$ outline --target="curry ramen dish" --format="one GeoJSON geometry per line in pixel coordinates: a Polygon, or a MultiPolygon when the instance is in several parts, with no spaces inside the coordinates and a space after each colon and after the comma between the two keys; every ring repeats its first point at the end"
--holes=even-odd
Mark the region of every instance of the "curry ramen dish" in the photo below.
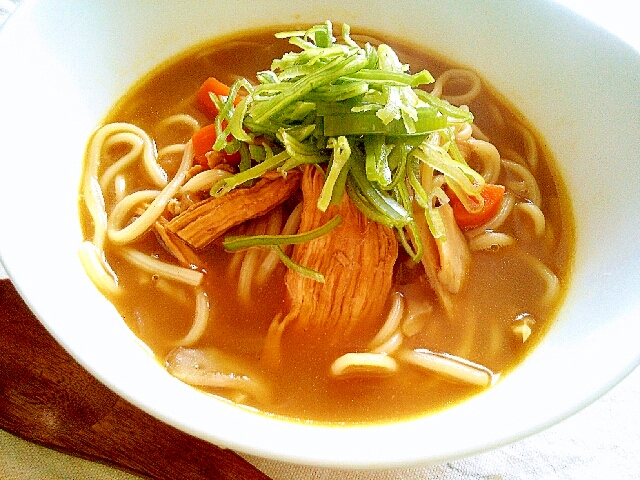
{"type": "Polygon", "coordinates": [[[368,34],[352,34],[346,24],[338,29],[329,22],[305,30],[249,32],[202,46],[157,69],[124,97],[93,136],[87,150],[80,195],[80,215],[85,237],[79,254],[90,279],[115,306],[127,324],[172,375],[191,386],[268,414],[305,421],[351,423],[387,422],[417,417],[448,407],[487,389],[521,362],[547,330],[566,291],[573,249],[574,227],[567,196],[544,144],[521,116],[474,73],[398,41],[391,46],[368,34]]]}

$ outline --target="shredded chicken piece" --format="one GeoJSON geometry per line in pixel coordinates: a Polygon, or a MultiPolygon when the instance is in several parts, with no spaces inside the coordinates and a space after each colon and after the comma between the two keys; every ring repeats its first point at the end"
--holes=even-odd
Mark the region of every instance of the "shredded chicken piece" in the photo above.
{"type": "Polygon", "coordinates": [[[445,226],[446,237],[446,241],[436,240],[440,258],[440,269],[438,273],[438,277],[441,283],[452,293],[457,294],[461,289],[469,269],[471,261],[471,253],[466,239],[457,224],[453,214],[453,210],[449,204],[438,207],[445,226]]]}
{"type": "MultiPolygon", "coordinates": [[[[169,253],[185,268],[192,268],[196,267],[200,264],[200,260],[196,252],[187,244],[174,234],[166,229],[166,226],[169,221],[165,216],[166,212],[162,215],[154,222],[151,228],[159,242],[165,249],[169,253]]],[[[148,207],[148,203],[136,209],[135,214],[139,217],[148,207]]]]}
{"type": "Polygon", "coordinates": [[[174,256],[182,266],[187,267],[196,266],[200,264],[200,261],[197,255],[188,244],[165,228],[169,221],[164,216],[160,216],[158,220],[153,224],[153,229],[159,239],[164,246],[166,250],[174,256]]]}
{"type": "MultiPolygon", "coordinates": [[[[422,262],[429,285],[435,292],[446,312],[450,315],[453,309],[452,294],[458,293],[462,287],[470,266],[471,254],[466,240],[456,223],[451,207],[447,204],[438,207],[445,225],[446,241],[435,240],[429,231],[424,215],[420,214],[416,215],[416,223],[424,248],[422,262]]],[[[415,204],[416,209],[420,208],[415,204]]]]}
{"type": "Polygon", "coordinates": [[[417,204],[413,204],[416,211],[415,219],[419,235],[423,245],[424,251],[421,261],[424,268],[426,280],[428,284],[425,288],[432,288],[447,314],[451,314],[453,310],[453,305],[452,294],[443,286],[438,277],[440,266],[439,254],[435,240],[429,230],[424,213],[417,204]]]}
{"type": "Polygon", "coordinates": [[[219,197],[212,197],[193,205],[169,222],[166,228],[197,249],[204,248],[229,229],[249,219],[259,217],[286,200],[299,189],[301,175],[299,171],[293,170],[287,173],[286,177],[278,175],[277,177],[266,176],[257,181],[251,188],[237,188],[219,197]]]}
{"type": "Polygon", "coordinates": [[[188,170],[185,181],[187,181],[190,179],[203,171],[203,167],[200,165],[194,165],[188,170]]]}
{"type": "Polygon", "coordinates": [[[265,348],[265,356],[277,359],[280,339],[285,327],[290,324],[299,333],[321,336],[334,345],[356,328],[373,321],[379,321],[392,285],[393,268],[398,254],[398,244],[392,229],[367,219],[345,194],[339,205],[332,205],[323,213],[317,207],[317,201],[324,182],[324,174],[312,165],[305,169],[302,182],[303,204],[300,232],[309,231],[325,223],[337,215],[341,215],[342,223],[326,235],[294,247],[292,258],[295,262],[320,272],[325,276],[325,283],[320,283],[289,270],[285,277],[288,312],[280,323],[281,316],[276,317],[270,329],[265,348]]]}

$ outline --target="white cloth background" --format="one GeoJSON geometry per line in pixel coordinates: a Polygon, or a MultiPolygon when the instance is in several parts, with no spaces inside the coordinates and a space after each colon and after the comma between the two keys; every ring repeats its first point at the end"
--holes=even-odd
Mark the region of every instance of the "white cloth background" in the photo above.
{"type": "MultiPolygon", "coordinates": [[[[381,471],[346,471],[298,466],[248,456],[244,457],[275,480],[428,480],[432,479],[461,480],[581,479],[640,479],[640,410],[637,405],[640,394],[640,368],[636,370],[603,397],[570,418],[543,432],[499,449],[445,464],[416,468],[381,471]]],[[[135,477],[107,467],[63,454],[32,444],[0,430],[0,478],[11,480],[24,479],[131,480],[135,477]]],[[[624,0],[558,0],[612,31],[640,50],[640,30],[637,25],[639,17],[635,12],[635,3],[624,0]]],[[[0,0],[0,25],[4,22],[20,0],[0,0]]],[[[6,278],[6,273],[0,264],[0,278],[6,278]]]]}

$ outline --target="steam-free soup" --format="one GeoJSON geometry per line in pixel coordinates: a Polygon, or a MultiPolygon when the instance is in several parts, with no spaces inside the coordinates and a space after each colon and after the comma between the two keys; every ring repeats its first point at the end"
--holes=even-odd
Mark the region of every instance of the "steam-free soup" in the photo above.
{"type": "Polygon", "coordinates": [[[116,105],[88,146],[81,198],[81,218],[86,238],[80,253],[88,274],[170,373],[193,386],[269,414],[323,422],[383,422],[420,416],[455,404],[489,387],[520,363],[545,333],[559,306],[568,281],[573,245],[571,208],[546,146],[524,118],[475,74],[414,46],[388,39],[392,51],[374,35],[336,34],[328,23],[275,38],[273,29],[220,39],[183,54],[144,78],[116,105]],[[348,72],[327,80],[331,62],[348,72]]]}

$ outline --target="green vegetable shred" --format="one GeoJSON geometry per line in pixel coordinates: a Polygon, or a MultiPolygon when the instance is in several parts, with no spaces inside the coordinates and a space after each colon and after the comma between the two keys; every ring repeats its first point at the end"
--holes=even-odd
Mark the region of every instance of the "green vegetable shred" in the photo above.
{"type": "MultiPolygon", "coordinates": [[[[211,97],[220,109],[215,122],[218,132],[215,150],[231,152],[240,151],[242,157],[240,172],[223,180],[212,188],[212,195],[219,196],[272,170],[283,173],[304,164],[319,164],[325,171],[325,182],[316,206],[323,211],[347,194],[367,217],[397,230],[400,243],[415,261],[419,261],[423,251],[414,217],[416,211],[424,215],[434,238],[444,238],[444,229],[436,205],[448,200],[441,187],[430,187],[428,182],[421,181],[421,172],[442,173],[451,189],[468,205],[477,206],[482,200],[480,193],[484,185],[484,179],[466,164],[452,137],[455,124],[473,122],[472,114],[430,94],[423,87],[435,80],[427,70],[411,74],[389,45],[359,45],[351,38],[349,26],[343,24],[340,41],[334,37],[332,23],[327,22],[303,31],[279,32],[275,37],[288,40],[295,50],[273,60],[270,70],[257,73],[258,85],[253,85],[246,79],[239,79],[233,84],[228,98],[211,97]]],[[[279,245],[299,242],[301,238],[272,236],[256,238],[228,238],[225,243],[226,248],[237,249],[259,244],[274,248],[287,264],[302,274],[323,281],[319,274],[294,264],[283,252],[279,245]]],[[[313,235],[326,233],[337,225],[339,219],[317,230],[313,235]]]]}

